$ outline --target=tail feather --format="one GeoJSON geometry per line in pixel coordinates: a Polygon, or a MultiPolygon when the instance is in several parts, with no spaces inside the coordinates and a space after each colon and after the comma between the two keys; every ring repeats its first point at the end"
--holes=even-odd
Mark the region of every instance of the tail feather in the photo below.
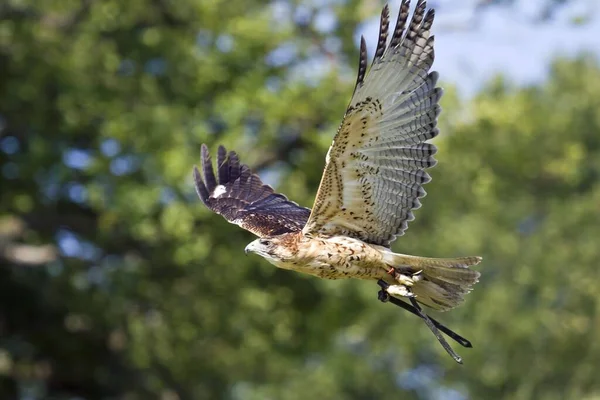
{"type": "Polygon", "coordinates": [[[431,266],[425,266],[424,268],[427,272],[431,276],[448,283],[457,285],[461,285],[468,283],[472,285],[478,282],[480,276],[480,272],[472,270],[467,267],[459,269],[447,267],[431,266]]]}
{"type": "Polygon", "coordinates": [[[418,267],[425,266],[432,266],[452,268],[461,268],[465,269],[471,266],[479,264],[483,258],[476,256],[453,258],[434,258],[414,256],[395,253],[391,253],[393,256],[393,261],[402,265],[418,267]]]}
{"type": "Polygon", "coordinates": [[[439,258],[429,258],[393,253],[384,254],[384,258],[389,265],[401,270],[414,274],[420,273],[422,279],[415,282],[411,289],[416,296],[416,300],[429,307],[441,311],[446,311],[460,305],[464,300],[464,296],[472,290],[472,286],[477,283],[480,276],[479,272],[468,267],[479,264],[481,257],[439,258]]]}
{"type": "Polygon", "coordinates": [[[426,278],[423,280],[418,282],[412,287],[412,291],[415,295],[418,302],[426,306],[439,311],[446,311],[456,307],[464,301],[464,295],[468,292],[450,290],[446,287],[426,278]]]}

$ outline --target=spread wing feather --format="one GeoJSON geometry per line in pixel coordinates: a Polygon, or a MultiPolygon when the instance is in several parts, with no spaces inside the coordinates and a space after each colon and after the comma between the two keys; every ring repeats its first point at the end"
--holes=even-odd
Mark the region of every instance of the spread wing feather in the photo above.
{"type": "Polygon", "coordinates": [[[245,164],[241,164],[236,153],[232,151],[228,154],[224,147],[220,146],[217,153],[217,173],[216,177],[207,147],[203,144],[201,150],[201,163],[202,173],[194,166],[194,178],[197,194],[205,205],[213,211],[221,215],[230,222],[236,224],[260,237],[266,237],[291,232],[298,232],[303,228],[310,214],[310,209],[302,207],[288,199],[284,195],[277,193],[269,186],[264,184],[258,176],[245,164]]]}
{"type": "Polygon", "coordinates": [[[352,99],[326,158],[326,165],[311,215],[303,232],[307,235],[347,235],[370,243],[387,246],[406,230],[409,221],[414,219],[412,211],[421,206],[420,200],[426,193],[422,186],[431,180],[425,169],[435,165],[436,146],[424,142],[439,134],[436,126],[440,108],[438,103],[443,91],[436,86],[438,73],[429,71],[434,59],[433,40],[430,31],[434,18],[434,10],[426,11],[426,1],[419,0],[409,23],[409,1],[403,0],[399,15],[390,43],[386,46],[389,22],[389,13],[387,6],[383,9],[378,44],[372,66],[366,75],[366,50],[362,40],[361,45],[358,79],[352,99]]]}

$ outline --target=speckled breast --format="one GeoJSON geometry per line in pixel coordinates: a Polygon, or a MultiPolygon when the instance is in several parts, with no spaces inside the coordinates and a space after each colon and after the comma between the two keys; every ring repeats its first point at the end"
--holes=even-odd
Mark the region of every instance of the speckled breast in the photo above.
{"type": "Polygon", "coordinates": [[[367,279],[377,279],[386,274],[386,266],[382,261],[382,256],[379,250],[361,241],[348,237],[336,236],[329,238],[305,238],[298,243],[298,251],[295,259],[273,263],[280,268],[292,270],[328,279],[352,278],[367,279]]]}

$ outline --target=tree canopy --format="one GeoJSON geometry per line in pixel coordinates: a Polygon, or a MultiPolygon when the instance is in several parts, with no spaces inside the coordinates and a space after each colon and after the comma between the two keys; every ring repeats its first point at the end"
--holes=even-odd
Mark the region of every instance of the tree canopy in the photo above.
{"type": "Polygon", "coordinates": [[[310,206],[321,176],[324,157],[351,94],[357,52],[352,38],[357,25],[370,11],[354,0],[333,5],[338,23],[326,32],[318,26],[319,8],[299,4],[250,0],[202,1],[135,0],[131,1],[34,2],[10,1],[0,6],[0,398],[105,399],[343,399],[388,398],[392,392],[405,399],[527,399],[598,398],[600,389],[596,368],[600,363],[600,297],[597,290],[600,228],[600,68],[591,57],[555,61],[548,81],[536,87],[514,88],[498,77],[470,101],[459,100],[450,87],[443,99],[437,167],[417,219],[393,247],[398,252],[438,257],[483,255],[482,278],[463,306],[447,314],[431,314],[474,342],[473,350],[459,349],[466,365],[453,364],[421,321],[377,300],[377,284],[361,281],[328,281],[276,269],[258,257],[242,257],[243,248],[254,237],[204,208],[195,195],[190,174],[202,143],[233,149],[269,183],[302,205],[310,206]]]}

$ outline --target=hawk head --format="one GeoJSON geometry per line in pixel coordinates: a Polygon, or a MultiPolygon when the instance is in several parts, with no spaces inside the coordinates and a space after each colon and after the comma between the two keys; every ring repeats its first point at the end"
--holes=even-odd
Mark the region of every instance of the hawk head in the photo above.
{"type": "Polygon", "coordinates": [[[283,235],[257,239],[247,245],[245,249],[245,253],[255,253],[261,256],[270,262],[277,264],[292,259],[294,256],[295,252],[287,239],[288,234],[283,235]]]}

